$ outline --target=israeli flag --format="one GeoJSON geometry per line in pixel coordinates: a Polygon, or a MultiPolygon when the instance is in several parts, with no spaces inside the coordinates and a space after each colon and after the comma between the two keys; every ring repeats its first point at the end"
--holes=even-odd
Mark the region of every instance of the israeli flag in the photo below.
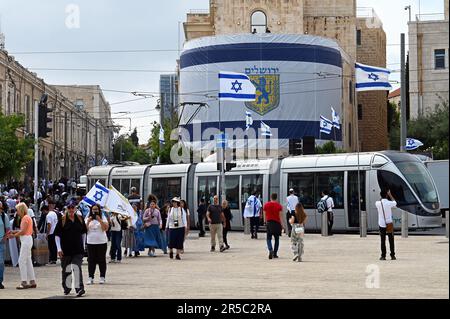
{"type": "Polygon", "coordinates": [[[161,125],[159,135],[159,141],[161,144],[165,144],[164,134],[164,130],[161,125]]]}
{"type": "Polygon", "coordinates": [[[406,145],[406,149],[407,151],[411,151],[416,149],[424,145],[422,142],[416,139],[411,138],[407,138],[406,145]]]}
{"type": "Polygon", "coordinates": [[[272,136],[271,129],[269,126],[262,121],[261,122],[261,130],[262,136],[267,136],[271,137],[272,136]]]}
{"type": "Polygon", "coordinates": [[[335,111],[333,107],[331,107],[332,113],[332,122],[334,127],[338,129],[340,129],[341,128],[340,123],[340,117],[336,111],[335,111]]]}
{"type": "Polygon", "coordinates": [[[246,111],[246,130],[248,130],[253,124],[252,114],[250,112],[246,111]]]}
{"type": "Polygon", "coordinates": [[[108,160],[105,158],[103,158],[102,161],[102,166],[107,166],[108,164],[108,160]]]}
{"type": "Polygon", "coordinates": [[[385,90],[390,90],[393,88],[389,82],[389,76],[391,71],[387,69],[357,63],[355,64],[356,76],[356,91],[362,92],[360,91],[385,90]]]}
{"type": "Polygon", "coordinates": [[[225,100],[232,101],[246,101],[250,102],[255,101],[256,97],[256,89],[255,87],[247,75],[238,73],[224,72],[220,72],[218,76],[219,76],[220,88],[219,95],[219,99],[223,101],[225,100]]]}
{"type": "Polygon", "coordinates": [[[99,204],[102,208],[104,207],[108,197],[110,191],[100,183],[96,181],[96,183],[90,190],[83,199],[83,200],[87,205],[92,206],[96,204],[99,204]]]}
{"type": "Polygon", "coordinates": [[[333,125],[333,122],[329,120],[323,116],[321,116],[320,119],[320,133],[331,134],[333,125]]]}

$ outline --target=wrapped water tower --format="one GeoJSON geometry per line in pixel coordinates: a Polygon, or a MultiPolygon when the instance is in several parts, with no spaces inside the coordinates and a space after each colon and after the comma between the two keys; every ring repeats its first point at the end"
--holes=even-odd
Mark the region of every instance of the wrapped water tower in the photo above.
{"type": "Polygon", "coordinates": [[[179,109],[181,131],[180,135],[183,142],[194,147],[213,150],[216,145],[214,139],[219,127],[219,82],[218,73],[222,71],[246,74],[256,87],[256,99],[252,102],[220,101],[220,127],[227,133],[230,147],[239,150],[246,148],[255,149],[263,138],[261,132],[262,123],[270,127],[272,134],[270,147],[277,149],[280,154],[287,155],[290,140],[314,137],[319,144],[329,140],[335,140],[338,147],[342,145],[342,127],[333,127],[330,134],[320,132],[320,115],[332,120],[331,108],[342,115],[343,103],[343,62],[342,51],[335,41],[317,36],[280,34],[238,34],[199,38],[186,43],[180,58],[180,103],[184,106],[179,109]],[[250,113],[253,122],[249,129],[246,120],[246,113],[250,113]],[[197,108],[194,103],[206,103],[206,107],[197,108]]]}

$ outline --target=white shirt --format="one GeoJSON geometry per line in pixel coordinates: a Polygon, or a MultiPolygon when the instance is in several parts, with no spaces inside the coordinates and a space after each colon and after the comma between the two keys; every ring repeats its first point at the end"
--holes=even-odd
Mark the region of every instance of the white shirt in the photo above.
{"type": "Polygon", "coordinates": [[[51,225],[50,233],[48,234],[53,235],[54,232],[58,222],[58,218],[57,213],[53,211],[49,211],[46,217],[46,223],[51,225]]]}
{"type": "Polygon", "coordinates": [[[180,208],[181,207],[175,208],[172,207],[169,212],[167,222],[168,228],[172,229],[175,228],[179,228],[188,226],[187,225],[186,212],[185,210],[180,208]],[[178,220],[178,226],[176,227],[175,226],[175,220],[178,220]]]}
{"type": "Polygon", "coordinates": [[[386,223],[393,223],[392,214],[392,207],[396,207],[397,203],[394,201],[390,201],[386,199],[382,199],[381,201],[376,201],[375,205],[378,211],[378,223],[380,227],[385,228],[386,228],[386,223]],[[384,210],[384,214],[383,215],[383,210],[381,205],[383,205],[384,210]]]}
{"type": "Polygon", "coordinates": [[[288,196],[286,200],[287,202],[287,210],[290,211],[294,211],[296,206],[299,202],[298,197],[296,195],[292,194],[288,196]]]}
{"type": "MultiPolygon", "coordinates": [[[[104,244],[108,242],[106,231],[103,231],[100,223],[96,220],[91,221],[88,226],[88,221],[89,217],[86,217],[85,222],[87,226],[87,244],[104,244]]],[[[108,222],[105,216],[102,216],[102,221],[107,224],[108,224],[108,222]]]]}
{"type": "Polygon", "coordinates": [[[334,207],[334,203],[333,198],[328,195],[325,195],[325,196],[320,199],[322,200],[326,200],[327,206],[327,210],[328,212],[332,212],[332,210],[334,207]]]}
{"type": "Polygon", "coordinates": [[[35,218],[35,214],[33,210],[34,209],[28,208],[27,213],[27,215],[31,217],[32,219],[35,218]]]}
{"type": "Polygon", "coordinates": [[[260,201],[256,196],[252,195],[247,199],[246,205],[244,211],[244,216],[245,218],[250,217],[259,217],[262,206],[261,202],[260,201]]]}
{"type": "Polygon", "coordinates": [[[121,223],[119,222],[121,218],[116,215],[112,215],[110,219],[111,223],[111,231],[121,231],[121,223]]]}

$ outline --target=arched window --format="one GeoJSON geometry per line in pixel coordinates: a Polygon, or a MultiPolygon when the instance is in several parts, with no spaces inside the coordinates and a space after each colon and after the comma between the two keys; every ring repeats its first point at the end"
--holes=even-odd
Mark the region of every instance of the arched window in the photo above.
{"type": "Polygon", "coordinates": [[[251,17],[251,32],[254,33],[266,33],[267,27],[267,19],[266,14],[262,11],[254,11],[251,17]]]}

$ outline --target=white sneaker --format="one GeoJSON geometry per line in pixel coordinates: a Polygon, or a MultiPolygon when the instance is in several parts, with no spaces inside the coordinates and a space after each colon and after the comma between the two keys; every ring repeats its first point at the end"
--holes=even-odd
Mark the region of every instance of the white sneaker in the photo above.
{"type": "Polygon", "coordinates": [[[297,261],[299,258],[299,256],[298,255],[294,255],[293,260],[293,261],[297,261]]]}
{"type": "Polygon", "coordinates": [[[92,278],[88,278],[88,280],[87,285],[91,285],[94,284],[94,279],[92,278]]]}
{"type": "Polygon", "coordinates": [[[100,277],[99,284],[105,284],[106,281],[104,277],[100,277]]]}

